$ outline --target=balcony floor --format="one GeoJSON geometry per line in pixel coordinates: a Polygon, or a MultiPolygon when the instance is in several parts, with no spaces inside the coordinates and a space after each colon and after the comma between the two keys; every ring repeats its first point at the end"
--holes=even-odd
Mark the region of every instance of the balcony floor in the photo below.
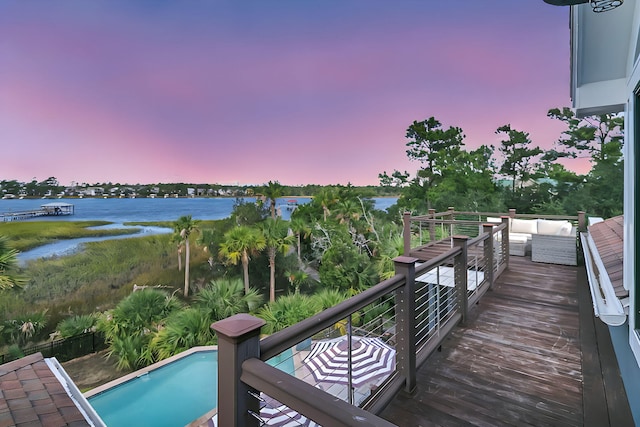
{"type": "Polygon", "coordinates": [[[633,426],[632,420],[607,328],[600,320],[594,318],[584,268],[534,263],[529,258],[511,256],[509,268],[471,311],[467,326],[460,326],[444,341],[441,351],[433,353],[417,373],[417,388],[412,395],[401,392],[379,416],[401,426],[612,426],[633,426]]]}

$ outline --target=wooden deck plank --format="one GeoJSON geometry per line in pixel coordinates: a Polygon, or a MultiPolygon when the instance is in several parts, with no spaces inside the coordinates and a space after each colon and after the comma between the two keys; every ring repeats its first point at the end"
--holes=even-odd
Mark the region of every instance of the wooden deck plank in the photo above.
{"type": "MultiPolygon", "coordinates": [[[[599,396],[593,379],[604,376],[600,367],[583,372],[585,349],[591,354],[593,343],[597,344],[593,315],[589,318],[581,306],[586,303],[590,308],[590,299],[585,302],[578,285],[580,267],[538,264],[525,257],[510,257],[510,267],[473,309],[466,325],[458,327],[444,343],[441,352],[434,353],[418,371],[418,385],[413,397],[401,394],[380,415],[400,426],[465,425],[485,426],[520,425],[542,426],[624,425],[630,418],[602,418],[597,412],[603,406],[607,408],[603,387],[599,396]],[[588,340],[582,323],[591,319],[592,345],[588,340]],[[593,424],[587,421],[593,415],[593,424]],[[588,382],[584,375],[590,375],[588,382]]],[[[605,414],[616,410],[604,409],[605,414]]]]}

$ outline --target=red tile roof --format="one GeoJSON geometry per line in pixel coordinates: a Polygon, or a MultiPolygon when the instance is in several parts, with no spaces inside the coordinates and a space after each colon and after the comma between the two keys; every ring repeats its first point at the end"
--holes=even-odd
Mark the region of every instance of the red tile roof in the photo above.
{"type": "Polygon", "coordinates": [[[86,426],[90,425],[62,385],[46,363],[40,353],[36,353],[0,366],[0,427],[55,426],[86,426]]]}
{"type": "Polygon", "coordinates": [[[602,261],[618,298],[623,298],[629,296],[629,292],[623,287],[623,216],[617,216],[589,226],[589,232],[596,245],[600,257],[602,261]]]}

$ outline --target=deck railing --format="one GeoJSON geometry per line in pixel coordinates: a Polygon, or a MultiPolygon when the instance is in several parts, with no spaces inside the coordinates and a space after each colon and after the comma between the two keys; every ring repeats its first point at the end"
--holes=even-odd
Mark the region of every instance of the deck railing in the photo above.
{"type": "Polygon", "coordinates": [[[472,240],[465,236],[452,236],[452,247],[433,259],[422,261],[410,256],[402,256],[395,259],[396,272],[395,276],[329,309],[261,340],[260,329],[264,321],[246,314],[237,315],[211,325],[219,337],[218,409],[216,425],[253,426],[270,425],[275,418],[291,417],[293,423],[301,415],[324,426],[394,426],[387,421],[376,416],[401,389],[410,392],[416,387],[416,370],[443,341],[456,325],[466,320],[469,308],[488,290],[504,268],[503,260],[508,259],[508,247],[497,243],[506,225],[486,226],[472,240]],[[315,359],[320,349],[335,346],[353,357],[353,364],[327,367],[328,372],[321,372],[315,359]],[[368,372],[356,364],[356,355],[362,345],[369,345],[395,359],[382,361],[368,372]]]}
{"type": "Polygon", "coordinates": [[[404,234],[405,254],[409,248],[416,248],[444,240],[456,235],[465,235],[471,237],[475,237],[482,233],[482,228],[479,224],[487,223],[488,218],[500,218],[504,217],[526,219],[568,220],[580,231],[586,230],[586,218],[584,212],[578,212],[576,216],[554,215],[522,214],[516,213],[516,209],[509,209],[508,213],[484,212],[473,212],[455,211],[453,207],[449,207],[447,211],[440,212],[430,209],[427,215],[412,216],[405,213],[404,220],[405,230],[404,234]]]}

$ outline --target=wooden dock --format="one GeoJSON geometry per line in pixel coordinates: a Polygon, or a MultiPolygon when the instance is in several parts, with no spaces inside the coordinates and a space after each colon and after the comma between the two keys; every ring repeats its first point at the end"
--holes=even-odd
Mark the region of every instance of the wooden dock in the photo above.
{"type": "Polygon", "coordinates": [[[500,277],[494,286],[471,311],[468,323],[457,328],[442,346],[442,351],[434,353],[418,371],[418,385],[413,396],[401,393],[380,415],[400,426],[595,426],[634,426],[607,329],[601,321],[594,318],[583,268],[534,263],[529,258],[511,256],[509,270],[500,277]]]}
{"type": "Polygon", "coordinates": [[[0,218],[3,222],[7,222],[25,220],[31,219],[44,216],[74,215],[74,205],[67,203],[49,203],[47,204],[41,205],[40,209],[21,211],[1,213],[0,218]]]}

